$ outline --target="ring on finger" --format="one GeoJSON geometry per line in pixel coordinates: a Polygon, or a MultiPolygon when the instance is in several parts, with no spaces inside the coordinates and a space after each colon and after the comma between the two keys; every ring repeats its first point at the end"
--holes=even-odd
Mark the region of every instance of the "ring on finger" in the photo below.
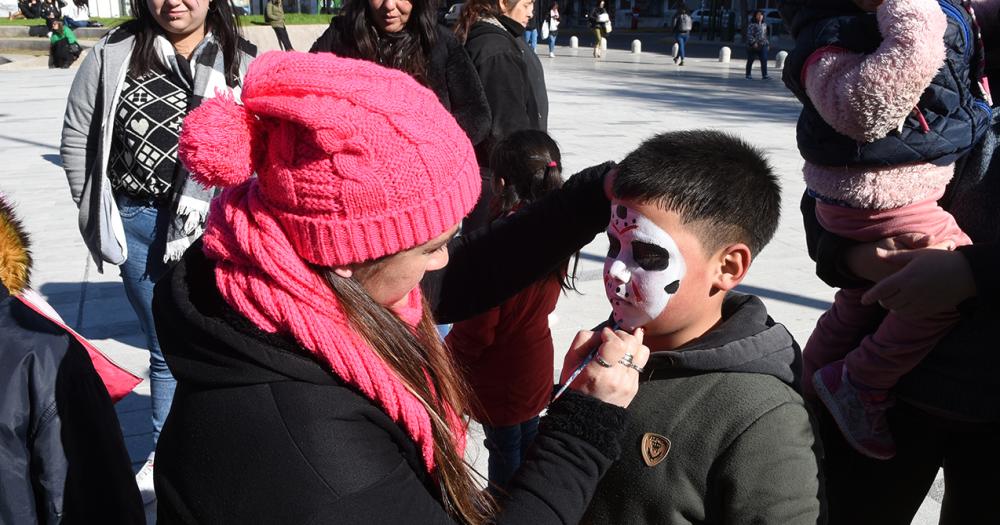
{"type": "Polygon", "coordinates": [[[614,365],[608,362],[599,355],[596,355],[594,361],[599,365],[605,368],[610,368],[614,365]]]}
{"type": "Polygon", "coordinates": [[[644,373],[644,368],[638,365],[631,363],[626,366],[636,371],[640,374],[644,373]]]}
{"type": "Polygon", "coordinates": [[[628,367],[632,365],[634,357],[632,354],[627,353],[622,356],[622,358],[617,362],[622,365],[628,367]]]}

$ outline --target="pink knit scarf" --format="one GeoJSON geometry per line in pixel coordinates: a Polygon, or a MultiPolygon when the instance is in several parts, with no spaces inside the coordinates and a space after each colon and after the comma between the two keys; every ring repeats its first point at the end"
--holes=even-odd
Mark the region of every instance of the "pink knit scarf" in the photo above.
{"type": "MultiPolygon", "coordinates": [[[[353,330],[340,303],[324,278],[311,268],[298,256],[281,227],[271,214],[254,181],[250,181],[226,190],[213,201],[204,237],[204,249],[207,256],[216,262],[216,280],[220,293],[230,305],[264,331],[290,333],[305,348],[343,380],[357,388],[406,430],[420,448],[428,473],[435,473],[434,448],[430,415],[416,396],[406,389],[400,379],[378,356],[363,337],[353,330]]],[[[422,303],[419,287],[410,292],[408,305],[396,314],[413,327],[419,322],[422,303]]],[[[450,407],[447,412],[455,447],[461,457],[465,444],[465,426],[450,407]]]]}

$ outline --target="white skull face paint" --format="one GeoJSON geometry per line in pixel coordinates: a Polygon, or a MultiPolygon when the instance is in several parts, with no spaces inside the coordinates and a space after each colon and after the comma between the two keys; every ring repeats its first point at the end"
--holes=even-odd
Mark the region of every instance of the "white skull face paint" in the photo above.
{"type": "Polygon", "coordinates": [[[663,312],[670,298],[678,289],[685,272],[685,262],[676,243],[670,235],[651,220],[635,210],[613,202],[611,220],[607,229],[610,245],[604,268],[605,291],[613,309],[613,320],[625,329],[630,330],[643,326],[656,318],[663,312]]]}

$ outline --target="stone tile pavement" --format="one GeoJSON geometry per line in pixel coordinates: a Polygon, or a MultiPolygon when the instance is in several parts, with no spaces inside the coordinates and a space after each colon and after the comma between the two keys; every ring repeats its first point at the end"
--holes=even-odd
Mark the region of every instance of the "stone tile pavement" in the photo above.
{"type": "MultiPolygon", "coordinates": [[[[550,133],[560,144],[567,174],[609,159],[619,160],[645,138],[660,131],[712,127],[738,134],[766,150],[783,183],[783,217],[775,239],[756,260],[742,289],[762,296],[774,318],[785,324],[801,343],[806,340],[815,320],[830,302],[833,293],[815,277],[805,250],[797,203],[803,189],[793,127],[799,106],[772,73],[772,80],[744,80],[742,63],[721,64],[710,58],[688,58],[686,67],[678,68],[664,55],[611,50],[604,60],[595,61],[586,49],[559,48],[555,59],[543,57],[550,97],[550,133]]],[[[71,201],[58,154],[62,114],[74,71],[27,68],[0,71],[0,150],[7,161],[0,163],[0,188],[11,195],[33,239],[35,262],[33,285],[69,323],[129,370],[148,376],[148,354],[142,349],[142,338],[114,266],[99,274],[88,260],[76,226],[76,208],[71,201]]],[[[563,352],[577,330],[594,326],[607,317],[608,310],[601,286],[601,269],[607,242],[600,236],[581,252],[579,292],[564,295],[551,319],[557,351],[556,362],[557,376],[563,352]]],[[[152,447],[148,381],[116,406],[132,459],[136,469],[152,447]]],[[[939,478],[913,523],[936,523],[944,484],[939,478]]],[[[480,429],[470,436],[469,458],[485,474],[486,457],[480,429]]]]}

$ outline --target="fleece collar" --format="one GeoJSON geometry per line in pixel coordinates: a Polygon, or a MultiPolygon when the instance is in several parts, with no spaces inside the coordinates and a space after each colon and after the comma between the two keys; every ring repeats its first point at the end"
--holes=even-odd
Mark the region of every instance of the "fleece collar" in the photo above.
{"type": "Polygon", "coordinates": [[[775,322],[769,317],[761,300],[755,296],[729,292],[723,304],[723,321],[716,327],[701,337],[674,351],[662,351],[652,353],[646,367],[649,378],[654,379],[659,375],[693,374],[716,372],[758,373],[775,377],[785,383],[796,387],[801,366],[801,352],[795,340],[784,326],[775,322]]]}

